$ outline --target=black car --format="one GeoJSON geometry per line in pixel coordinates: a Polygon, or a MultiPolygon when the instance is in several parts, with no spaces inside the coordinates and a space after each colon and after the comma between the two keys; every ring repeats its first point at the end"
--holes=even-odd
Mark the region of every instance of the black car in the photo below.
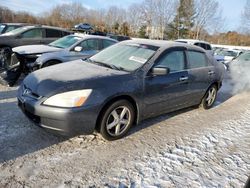
{"type": "Polygon", "coordinates": [[[4,34],[0,35],[0,50],[7,49],[7,50],[11,50],[11,48],[23,45],[40,44],[48,44],[53,41],[64,36],[71,34],[71,32],[65,29],[55,27],[39,25],[34,25],[36,26],[27,26],[18,28],[4,34]]]}
{"type": "Polygon", "coordinates": [[[30,24],[24,23],[0,23],[0,34],[3,34],[11,31],[18,28],[29,25],[30,24]]]}
{"type": "Polygon", "coordinates": [[[217,92],[221,86],[224,68],[212,58],[208,57],[204,50],[198,47],[179,43],[164,41],[138,40],[128,40],[114,45],[105,49],[97,54],[86,60],[77,60],[70,63],[60,64],[36,71],[25,78],[18,91],[18,104],[26,116],[38,125],[51,131],[66,135],[89,134],[96,130],[100,132],[105,139],[112,140],[117,139],[124,136],[132,125],[138,123],[144,119],[191,106],[200,104],[204,109],[210,109],[216,100],[217,92]]]}
{"type": "Polygon", "coordinates": [[[110,33],[109,34],[108,32],[107,37],[109,37],[118,41],[132,40],[131,39],[129,36],[119,35],[114,34],[110,33]]]}

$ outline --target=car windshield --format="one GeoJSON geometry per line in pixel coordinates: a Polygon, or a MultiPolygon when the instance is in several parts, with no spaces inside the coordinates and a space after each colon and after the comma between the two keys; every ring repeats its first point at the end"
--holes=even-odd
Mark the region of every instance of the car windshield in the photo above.
{"type": "Polygon", "coordinates": [[[250,61],[250,52],[248,53],[244,53],[237,57],[236,59],[240,61],[250,61]]]}
{"type": "Polygon", "coordinates": [[[15,35],[20,33],[28,29],[26,28],[28,27],[21,27],[16,29],[15,29],[3,34],[4,35],[15,35]]]}
{"type": "Polygon", "coordinates": [[[0,34],[1,34],[6,26],[7,25],[1,24],[0,25],[0,34]]]}
{"type": "Polygon", "coordinates": [[[70,36],[66,36],[55,41],[49,44],[49,46],[51,46],[59,48],[68,48],[80,40],[81,40],[81,37],[76,36],[72,35],[68,35],[70,36]]]}
{"type": "Polygon", "coordinates": [[[133,71],[137,69],[147,62],[153,55],[159,47],[149,45],[139,44],[135,44],[129,43],[131,44],[117,44],[107,48],[95,55],[90,58],[90,61],[96,62],[112,67],[114,67],[120,70],[129,71],[133,71]]]}

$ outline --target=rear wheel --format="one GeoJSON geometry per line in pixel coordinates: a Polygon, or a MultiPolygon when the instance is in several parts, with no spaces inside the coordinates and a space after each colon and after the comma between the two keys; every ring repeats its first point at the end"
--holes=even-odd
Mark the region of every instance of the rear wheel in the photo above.
{"type": "Polygon", "coordinates": [[[200,106],[205,109],[208,109],[212,107],[216,99],[218,90],[216,86],[217,85],[212,85],[207,91],[201,102],[200,106]]]}
{"type": "Polygon", "coordinates": [[[134,121],[135,116],[135,112],[134,108],[132,104],[126,100],[119,100],[110,105],[104,112],[100,120],[100,132],[103,137],[108,140],[115,140],[120,138],[124,136],[132,125],[134,121]]]}

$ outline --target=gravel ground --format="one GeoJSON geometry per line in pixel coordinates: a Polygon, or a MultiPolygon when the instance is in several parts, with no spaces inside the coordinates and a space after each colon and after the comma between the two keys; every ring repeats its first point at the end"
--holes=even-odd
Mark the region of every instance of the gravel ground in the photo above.
{"type": "Polygon", "coordinates": [[[26,119],[17,106],[15,97],[17,87],[11,88],[0,86],[0,187],[120,187],[228,187],[243,187],[250,173],[250,104],[249,99],[250,93],[231,94],[232,86],[226,82],[220,92],[215,107],[207,111],[197,108],[191,108],[147,120],[132,129],[127,137],[117,141],[109,142],[104,140],[97,134],[75,137],[67,140],[53,135],[35,126],[26,119]]]}

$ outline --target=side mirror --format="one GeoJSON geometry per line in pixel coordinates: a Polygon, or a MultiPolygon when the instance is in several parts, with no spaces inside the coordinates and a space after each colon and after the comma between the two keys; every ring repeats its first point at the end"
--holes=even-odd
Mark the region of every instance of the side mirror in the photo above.
{"type": "Polygon", "coordinates": [[[152,67],[151,74],[154,75],[165,75],[169,74],[170,70],[169,68],[165,67],[154,67],[153,69],[152,67]]]}
{"type": "Polygon", "coordinates": [[[74,49],[74,51],[79,52],[80,52],[84,49],[80,46],[76,46],[74,49]]]}

